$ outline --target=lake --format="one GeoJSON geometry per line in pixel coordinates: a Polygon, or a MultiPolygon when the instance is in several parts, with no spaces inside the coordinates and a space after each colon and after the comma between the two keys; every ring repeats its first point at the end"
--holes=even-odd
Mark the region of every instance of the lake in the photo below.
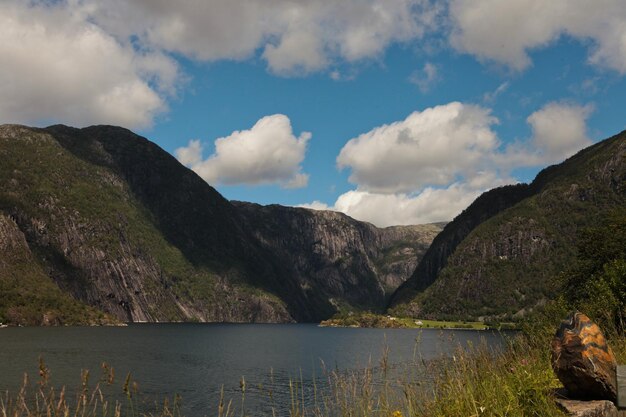
{"type": "Polygon", "coordinates": [[[128,372],[137,383],[146,407],[176,394],[182,395],[182,411],[187,416],[216,415],[221,387],[227,399],[232,399],[238,407],[241,403],[240,381],[243,376],[246,382],[245,408],[256,415],[268,412],[270,389],[275,407],[284,410],[290,403],[290,383],[301,383],[306,397],[323,385],[325,370],[353,371],[371,367],[376,369],[386,349],[388,367],[399,372],[413,364],[451,354],[458,345],[477,344],[483,340],[491,346],[500,347],[504,337],[497,332],[468,330],[328,328],[310,324],[134,324],[122,327],[0,328],[0,390],[15,392],[21,385],[25,371],[34,383],[38,378],[38,357],[42,357],[51,372],[51,383],[56,386],[66,385],[70,392],[76,392],[80,384],[81,369],[90,369],[92,384],[101,377],[101,365],[104,361],[115,369],[116,383],[109,389],[118,394],[128,372]]]}

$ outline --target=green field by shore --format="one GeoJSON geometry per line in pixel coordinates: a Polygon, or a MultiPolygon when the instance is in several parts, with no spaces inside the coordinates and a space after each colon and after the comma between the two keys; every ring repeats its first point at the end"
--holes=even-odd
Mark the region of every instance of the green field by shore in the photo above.
{"type": "Polygon", "coordinates": [[[500,329],[511,329],[515,328],[515,323],[501,323],[489,325],[483,322],[475,321],[444,321],[420,319],[405,317],[396,317],[389,315],[384,315],[369,313],[361,313],[357,314],[349,314],[335,317],[321,322],[319,326],[328,327],[357,327],[390,328],[447,329],[469,329],[473,330],[500,329]]]}

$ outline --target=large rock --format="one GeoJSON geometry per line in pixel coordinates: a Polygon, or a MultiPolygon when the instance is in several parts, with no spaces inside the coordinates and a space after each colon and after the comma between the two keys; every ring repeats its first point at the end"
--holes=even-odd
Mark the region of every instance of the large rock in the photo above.
{"type": "Polygon", "coordinates": [[[572,312],[561,324],[552,342],[552,366],[557,376],[567,390],[571,398],[591,399],[617,401],[616,361],[614,355],[599,327],[589,319],[586,315],[579,312],[572,312]]]}

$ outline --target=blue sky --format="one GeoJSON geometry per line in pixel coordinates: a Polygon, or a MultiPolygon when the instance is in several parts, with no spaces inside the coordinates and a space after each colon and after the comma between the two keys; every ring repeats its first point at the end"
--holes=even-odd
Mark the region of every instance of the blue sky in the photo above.
{"type": "Polygon", "coordinates": [[[356,218],[382,226],[450,220],[484,190],[507,183],[531,180],[541,167],[558,162],[594,142],[626,129],[626,80],[626,11],[621,1],[455,0],[434,2],[425,0],[269,1],[109,1],[74,0],[30,3],[9,0],[0,4],[0,52],[6,59],[0,73],[0,122],[39,125],[62,123],[71,125],[114,124],[125,126],[152,140],[194,170],[229,199],[340,210],[356,218]]]}

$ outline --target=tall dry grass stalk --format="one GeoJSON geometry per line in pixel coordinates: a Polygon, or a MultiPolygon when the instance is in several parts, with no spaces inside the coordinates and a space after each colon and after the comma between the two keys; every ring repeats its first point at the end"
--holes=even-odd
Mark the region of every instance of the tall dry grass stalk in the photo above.
{"type": "Polygon", "coordinates": [[[103,392],[102,385],[113,385],[115,380],[114,369],[105,363],[102,364],[103,376],[93,387],[89,384],[90,373],[86,370],[81,371],[81,384],[73,399],[69,398],[65,387],[58,390],[51,385],[51,372],[41,357],[39,363],[39,379],[35,385],[31,384],[28,375],[24,374],[23,383],[16,395],[12,395],[7,391],[0,399],[0,417],[120,417],[124,416],[133,417],[181,417],[179,404],[180,400],[179,396],[174,396],[174,403],[170,405],[167,400],[157,408],[157,412],[140,413],[136,410],[134,398],[137,394],[137,386],[128,373],[123,387],[123,391],[126,397],[125,401],[107,398],[103,392]]]}

